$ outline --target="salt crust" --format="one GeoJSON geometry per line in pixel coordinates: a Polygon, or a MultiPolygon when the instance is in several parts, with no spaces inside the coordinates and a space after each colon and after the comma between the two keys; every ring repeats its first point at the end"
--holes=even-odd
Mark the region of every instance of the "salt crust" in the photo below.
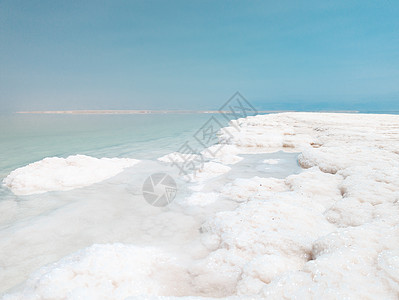
{"type": "Polygon", "coordinates": [[[50,191],[65,191],[77,188],[85,187],[112,177],[123,171],[125,168],[130,167],[138,163],[138,160],[125,158],[102,158],[100,159],[84,155],[75,155],[65,158],[53,157],[49,157],[12,171],[2,182],[11,189],[14,194],[19,195],[27,195],[43,193],[50,191]]]}
{"type": "MultiPolygon", "coordinates": [[[[399,116],[386,115],[336,114],[324,113],[283,113],[239,119],[240,129],[229,142],[238,150],[233,154],[284,151],[300,152],[299,162],[306,170],[300,174],[281,179],[267,178],[237,179],[220,188],[219,197],[228,198],[239,203],[236,209],[217,213],[203,224],[201,229],[203,243],[210,251],[207,256],[184,266],[171,255],[158,250],[122,245],[96,245],[72,255],[51,266],[45,267],[35,273],[20,292],[5,297],[5,299],[73,299],[79,296],[90,299],[98,295],[105,299],[121,299],[126,296],[139,297],[144,294],[155,296],[203,296],[224,297],[249,296],[273,299],[397,299],[399,292],[399,205],[399,116]]],[[[196,201],[207,194],[195,195],[188,202],[197,205],[196,201]]]]}

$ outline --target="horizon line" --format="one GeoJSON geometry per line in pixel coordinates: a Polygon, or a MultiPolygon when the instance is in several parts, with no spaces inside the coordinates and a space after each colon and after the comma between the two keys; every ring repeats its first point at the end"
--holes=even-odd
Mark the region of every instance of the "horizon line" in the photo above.
{"type": "MultiPolygon", "coordinates": [[[[228,113],[232,113],[231,111],[211,110],[53,110],[46,110],[42,111],[18,111],[14,113],[21,114],[174,114],[205,114],[228,113]]],[[[255,113],[271,113],[294,112],[299,112],[296,110],[262,110],[255,113]]],[[[334,110],[330,111],[324,110],[319,111],[320,112],[328,112],[351,113],[360,113],[356,110],[334,110]]]]}

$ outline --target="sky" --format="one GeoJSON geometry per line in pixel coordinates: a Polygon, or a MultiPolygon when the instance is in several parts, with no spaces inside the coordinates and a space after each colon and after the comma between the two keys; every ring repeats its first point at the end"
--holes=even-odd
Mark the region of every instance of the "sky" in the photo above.
{"type": "Polygon", "coordinates": [[[325,109],[346,110],[399,110],[399,1],[350,1],[206,1],[117,1],[0,0],[0,111],[92,109],[217,109],[238,90],[258,109],[321,110],[325,109]]]}

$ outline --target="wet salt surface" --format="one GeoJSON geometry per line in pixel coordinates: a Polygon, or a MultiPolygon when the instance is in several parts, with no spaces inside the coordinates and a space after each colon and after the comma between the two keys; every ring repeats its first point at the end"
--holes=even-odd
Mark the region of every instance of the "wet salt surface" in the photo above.
{"type": "Polygon", "coordinates": [[[218,211],[233,209],[237,206],[236,202],[218,197],[220,185],[231,181],[235,178],[249,178],[259,174],[258,168],[265,167],[263,177],[273,176],[281,178],[300,170],[296,160],[297,154],[279,152],[270,154],[242,154],[244,159],[235,165],[229,172],[215,177],[205,190],[215,193],[213,197],[198,198],[187,207],[184,200],[195,193],[189,188],[196,183],[188,183],[178,177],[178,169],[155,161],[143,160],[114,177],[105,181],[85,187],[69,191],[49,192],[43,194],[18,197],[6,190],[2,192],[8,194],[0,204],[1,215],[0,222],[0,257],[5,258],[2,262],[0,291],[5,291],[26,279],[30,273],[44,265],[57,260],[75,251],[96,243],[125,243],[140,246],[154,246],[171,251],[180,257],[196,258],[205,256],[209,251],[200,243],[200,229],[203,222],[218,211]],[[165,172],[177,180],[178,190],[175,201],[167,207],[159,208],[149,205],[142,196],[142,186],[144,179],[156,172],[165,172]],[[280,159],[281,164],[270,166],[262,162],[263,159],[280,159]]]}
{"type": "Polygon", "coordinates": [[[251,178],[256,176],[265,177],[284,178],[292,174],[296,174],[300,173],[302,169],[297,162],[298,157],[298,153],[289,153],[281,151],[273,153],[245,154],[239,155],[244,158],[235,165],[233,170],[227,175],[230,179],[237,178],[251,178]],[[265,163],[265,161],[270,161],[274,164],[265,163]]]}
{"type": "Polygon", "coordinates": [[[11,198],[4,208],[15,213],[4,221],[0,239],[1,265],[5,285],[12,286],[49,261],[58,261],[32,273],[16,293],[7,295],[4,299],[117,299],[168,296],[240,297],[278,299],[396,299],[399,292],[399,165],[399,117],[390,115],[337,114],[326,113],[284,113],[237,120],[240,127],[215,159],[208,160],[189,185],[182,185],[181,179],[177,179],[180,193],[168,208],[156,208],[146,205],[140,194],[140,178],[160,169],[158,163],[143,161],[106,181],[77,190],[11,198]],[[279,166],[291,162],[291,173],[297,170],[296,153],[300,153],[297,161],[304,169],[297,174],[283,173],[279,166]],[[287,156],[277,152],[282,150],[292,153],[287,156]]]}

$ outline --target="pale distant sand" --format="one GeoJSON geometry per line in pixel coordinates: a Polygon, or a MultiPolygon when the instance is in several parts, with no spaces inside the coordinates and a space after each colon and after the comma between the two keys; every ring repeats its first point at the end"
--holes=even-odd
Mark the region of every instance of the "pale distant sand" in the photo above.
{"type": "MultiPolygon", "coordinates": [[[[205,110],[61,110],[59,111],[19,111],[15,113],[22,114],[207,114],[224,113],[228,113],[232,111],[205,110]]],[[[256,112],[262,114],[268,113],[272,113],[293,112],[289,110],[263,110],[256,112]]],[[[356,113],[359,111],[331,111],[329,112],[346,113],[356,113]]]]}
{"type": "MultiPolygon", "coordinates": [[[[227,113],[230,111],[206,110],[70,110],[66,111],[20,111],[16,113],[23,114],[208,114],[223,113],[227,113]]],[[[258,113],[284,112],[282,111],[259,111],[258,113]]]]}
{"type": "Polygon", "coordinates": [[[20,111],[16,113],[23,114],[157,114],[178,113],[186,114],[191,113],[216,113],[219,111],[205,111],[185,110],[68,110],[64,111],[20,111]]]}

